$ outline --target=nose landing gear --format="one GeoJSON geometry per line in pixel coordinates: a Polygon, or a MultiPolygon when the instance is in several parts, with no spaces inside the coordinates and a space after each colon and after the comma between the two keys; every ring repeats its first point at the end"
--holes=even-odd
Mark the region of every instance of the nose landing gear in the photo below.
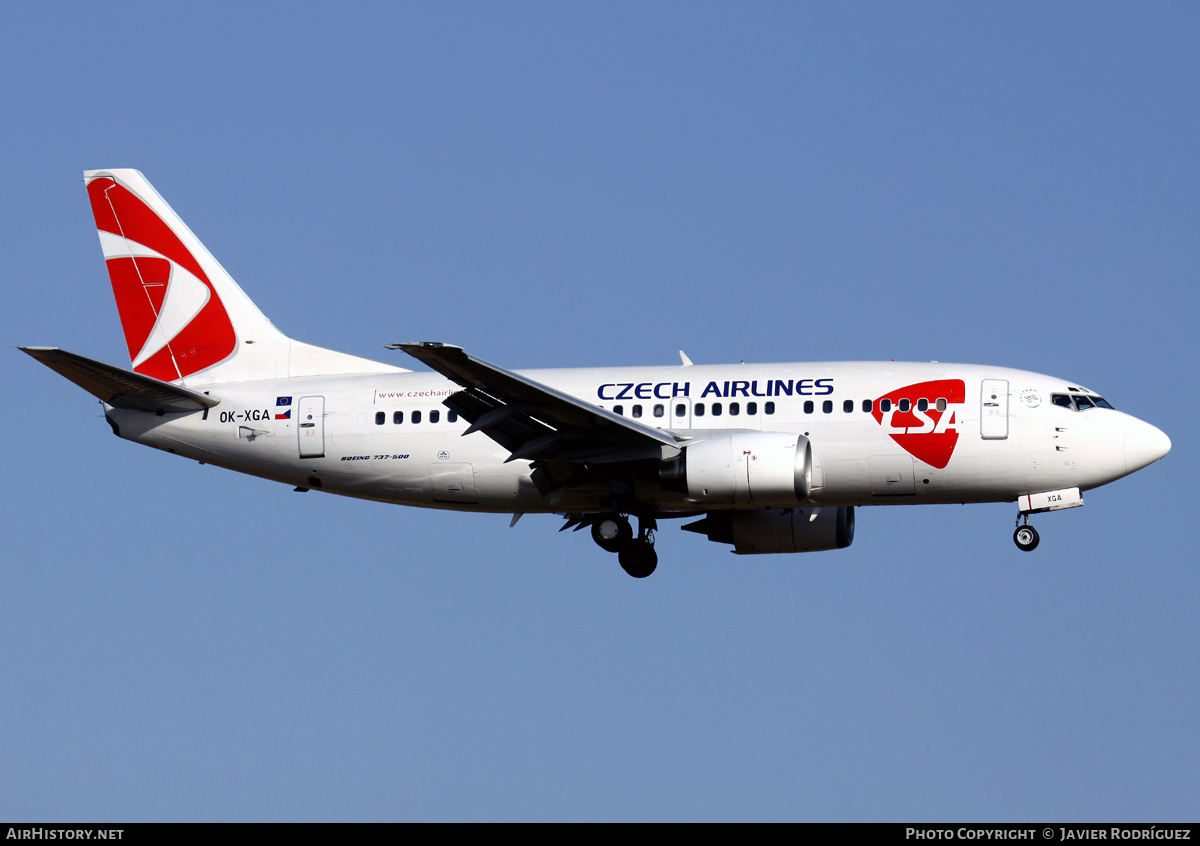
{"type": "Polygon", "coordinates": [[[1014,533],[1014,541],[1019,549],[1028,553],[1038,547],[1039,539],[1038,533],[1029,523],[1029,514],[1055,511],[1082,506],[1084,502],[1080,489],[1076,487],[1051,491],[1022,494],[1017,498],[1018,511],[1017,527],[1014,533]]]}
{"type": "Polygon", "coordinates": [[[652,574],[657,566],[658,558],[654,546],[654,532],[658,526],[653,518],[639,518],[639,531],[635,539],[629,519],[625,515],[611,514],[598,517],[592,523],[591,533],[594,541],[605,551],[617,553],[619,563],[626,573],[635,578],[644,578],[652,574]]]}
{"type": "Polygon", "coordinates": [[[1035,528],[1028,523],[1028,514],[1024,513],[1018,516],[1018,525],[1014,533],[1013,538],[1015,543],[1020,550],[1027,552],[1033,551],[1038,545],[1040,541],[1039,535],[1035,528]],[[1023,516],[1025,521],[1024,525],[1020,525],[1020,521],[1023,516]]]}

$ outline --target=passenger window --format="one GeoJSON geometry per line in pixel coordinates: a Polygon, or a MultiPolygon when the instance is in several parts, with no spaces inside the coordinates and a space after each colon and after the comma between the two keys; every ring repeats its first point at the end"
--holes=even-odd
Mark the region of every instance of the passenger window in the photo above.
{"type": "Polygon", "coordinates": [[[811,400],[805,402],[803,406],[803,410],[805,414],[809,414],[813,413],[814,409],[814,404],[811,400]]]}
{"type": "Polygon", "coordinates": [[[917,408],[919,411],[924,412],[928,410],[928,406],[929,404],[927,399],[923,398],[918,400],[917,404],[917,408]]]}
{"type": "Polygon", "coordinates": [[[868,413],[872,412],[872,402],[870,399],[862,400],[862,411],[868,413]]]}
{"type": "Polygon", "coordinates": [[[738,416],[740,413],[740,403],[736,402],[731,402],[729,405],[729,414],[732,416],[738,416]]]}
{"type": "Polygon", "coordinates": [[[617,405],[613,407],[613,412],[618,415],[624,415],[624,409],[623,405],[617,405]]]}
{"type": "Polygon", "coordinates": [[[852,413],[854,409],[854,404],[853,400],[846,399],[843,403],[843,411],[846,413],[852,413]]]}
{"type": "Polygon", "coordinates": [[[833,403],[830,399],[823,402],[822,409],[823,413],[832,413],[833,409],[833,403]]]}
{"type": "Polygon", "coordinates": [[[452,423],[457,422],[458,418],[458,413],[452,410],[448,412],[447,418],[448,422],[452,423]]]}
{"type": "Polygon", "coordinates": [[[899,399],[898,408],[900,412],[908,412],[911,407],[910,401],[906,398],[899,399]]]}
{"type": "Polygon", "coordinates": [[[686,405],[682,403],[675,405],[675,417],[682,417],[686,415],[686,405]]]}
{"type": "Polygon", "coordinates": [[[403,411],[395,411],[393,414],[393,424],[402,424],[404,421],[404,415],[403,411]]]}
{"type": "Polygon", "coordinates": [[[429,420],[430,423],[438,423],[440,418],[440,411],[436,410],[430,411],[429,420]]]}
{"type": "Polygon", "coordinates": [[[722,403],[713,403],[711,408],[711,412],[712,416],[721,416],[722,412],[722,403]]]}
{"type": "Polygon", "coordinates": [[[772,400],[765,403],[764,408],[765,414],[769,415],[773,415],[775,412],[775,404],[772,400]]]}
{"type": "Polygon", "coordinates": [[[413,424],[417,424],[421,423],[422,416],[422,412],[420,410],[416,410],[411,413],[410,419],[413,424]]]}
{"type": "Polygon", "coordinates": [[[939,412],[944,412],[947,407],[947,400],[944,398],[939,398],[936,402],[936,407],[939,412]]]}
{"type": "Polygon", "coordinates": [[[663,417],[665,414],[665,410],[663,404],[656,404],[653,408],[653,413],[654,417],[659,418],[663,417]]]}
{"type": "Polygon", "coordinates": [[[880,400],[880,405],[879,410],[882,412],[889,412],[891,409],[891,401],[887,399],[880,400]]]}
{"type": "Polygon", "coordinates": [[[641,418],[643,410],[641,404],[635,404],[632,408],[632,418],[641,418]]]}
{"type": "Polygon", "coordinates": [[[375,423],[378,425],[384,425],[386,418],[386,414],[381,411],[376,413],[375,418],[375,423]]]}
{"type": "Polygon", "coordinates": [[[752,416],[758,413],[757,402],[748,402],[747,405],[746,413],[752,416]]]}

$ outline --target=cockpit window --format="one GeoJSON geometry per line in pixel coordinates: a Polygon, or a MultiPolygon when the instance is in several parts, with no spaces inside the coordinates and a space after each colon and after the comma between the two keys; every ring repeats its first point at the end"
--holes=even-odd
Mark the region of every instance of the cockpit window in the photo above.
{"type": "Polygon", "coordinates": [[[1051,400],[1052,404],[1071,410],[1080,411],[1085,411],[1096,407],[1114,410],[1114,407],[1103,398],[1095,395],[1073,394],[1052,394],[1051,400]]]}

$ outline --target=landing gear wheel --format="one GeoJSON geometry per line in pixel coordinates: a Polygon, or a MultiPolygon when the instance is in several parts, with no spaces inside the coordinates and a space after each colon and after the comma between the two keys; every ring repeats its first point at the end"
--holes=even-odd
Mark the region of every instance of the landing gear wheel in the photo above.
{"type": "Polygon", "coordinates": [[[644,578],[650,575],[655,571],[658,561],[658,556],[652,544],[645,540],[631,540],[618,553],[619,562],[626,573],[635,578],[644,578]]]}
{"type": "Polygon", "coordinates": [[[1033,526],[1027,525],[1017,527],[1014,533],[1014,541],[1019,549],[1026,552],[1032,551],[1038,546],[1040,539],[1039,534],[1033,526]]]}
{"type": "Polygon", "coordinates": [[[633,534],[629,521],[623,516],[613,514],[598,519],[592,524],[591,531],[593,540],[603,549],[608,552],[618,552],[632,541],[633,534]]]}

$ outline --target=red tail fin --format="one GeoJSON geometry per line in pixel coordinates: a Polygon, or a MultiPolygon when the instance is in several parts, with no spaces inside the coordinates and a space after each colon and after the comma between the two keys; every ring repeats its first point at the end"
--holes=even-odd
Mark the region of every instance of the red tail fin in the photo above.
{"type": "Polygon", "coordinates": [[[236,349],[237,336],[220,296],[199,261],[172,230],[147,203],[110,176],[93,178],[87,186],[134,371],[166,381],[176,381],[228,358],[236,349]]]}
{"type": "Polygon", "coordinates": [[[294,376],[397,371],[394,367],[295,341],[278,331],[143,176],[136,170],[85,171],[89,195],[134,371],[171,383],[198,374],[192,382],[213,383],[294,376]]]}

